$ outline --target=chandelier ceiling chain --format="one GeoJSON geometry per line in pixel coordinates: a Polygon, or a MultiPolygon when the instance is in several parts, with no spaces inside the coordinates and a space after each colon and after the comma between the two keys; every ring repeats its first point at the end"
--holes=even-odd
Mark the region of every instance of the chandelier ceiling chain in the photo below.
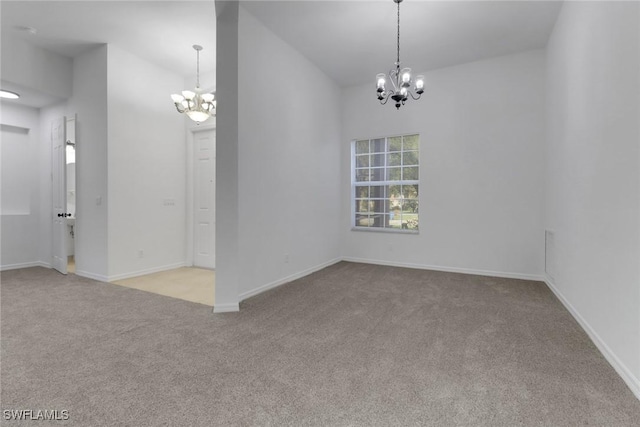
{"type": "Polygon", "coordinates": [[[397,65],[401,64],[400,63],[400,3],[402,0],[396,2],[397,4],[397,65]]]}
{"type": "Polygon", "coordinates": [[[200,52],[202,49],[202,47],[198,45],[194,45],[193,47],[196,51],[197,55],[197,65],[196,84],[196,88],[198,88],[200,87],[199,78],[199,58],[200,52]]]}
{"type": "Polygon", "coordinates": [[[411,75],[411,68],[400,69],[400,3],[404,0],[393,0],[397,5],[397,60],[394,67],[389,71],[388,76],[393,88],[388,91],[386,90],[387,76],[383,73],[376,75],[377,85],[377,97],[382,105],[386,104],[389,98],[394,99],[397,110],[404,105],[410,95],[415,100],[419,99],[424,91],[424,76],[420,75],[413,79],[411,75]],[[410,86],[414,84],[413,88],[410,86]]]}
{"type": "Polygon", "coordinates": [[[171,97],[178,112],[188,114],[186,115],[198,124],[206,120],[215,113],[216,103],[214,93],[201,93],[199,77],[199,58],[200,52],[203,48],[199,45],[193,45],[193,49],[196,50],[197,58],[197,62],[196,87],[194,91],[190,91],[186,90],[182,91],[182,95],[172,94],[171,97]]]}

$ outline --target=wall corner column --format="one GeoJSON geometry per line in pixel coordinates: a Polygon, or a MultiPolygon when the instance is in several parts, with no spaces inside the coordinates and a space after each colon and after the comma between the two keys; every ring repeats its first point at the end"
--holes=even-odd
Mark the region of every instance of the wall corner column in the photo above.
{"type": "Polygon", "coordinates": [[[216,122],[217,126],[216,165],[216,274],[214,313],[239,311],[239,238],[238,155],[238,100],[237,96],[238,80],[238,28],[239,2],[216,0],[217,23],[216,28],[216,90],[217,103],[216,122]]]}

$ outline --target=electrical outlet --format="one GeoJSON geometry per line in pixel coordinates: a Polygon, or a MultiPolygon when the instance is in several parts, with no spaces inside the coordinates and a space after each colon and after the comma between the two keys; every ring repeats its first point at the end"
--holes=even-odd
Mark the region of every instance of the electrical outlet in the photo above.
{"type": "Polygon", "coordinates": [[[141,248],[138,252],[138,258],[143,258],[144,256],[144,252],[141,248]]]}
{"type": "Polygon", "coordinates": [[[285,263],[289,263],[290,259],[289,253],[285,253],[284,257],[284,261],[285,263]]]}
{"type": "Polygon", "coordinates": [[[164,199],[163,201],[163,205],[166,206],[175,206],[175,199],[164,199]]]}

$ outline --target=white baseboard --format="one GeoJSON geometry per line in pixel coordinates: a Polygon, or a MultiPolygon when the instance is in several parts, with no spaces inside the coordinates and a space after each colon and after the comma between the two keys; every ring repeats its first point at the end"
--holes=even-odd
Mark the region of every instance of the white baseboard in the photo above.
{"type": "Polygon", "coordinates": [[[217,314],[219,313],[238,312],[240,311],[239,307],[239,303],[220,304],[216,304],[214,303],[213,313],[217,314]]]}
{"type": "Polygon", "coordinates": [[[107,276],[100,275],[89,272],[88,272],[81,270],[76,270],[75,275],[86,278],[102,282],[107,282],[109,281],[107,276]]]}
{"type": "Polygon", "coordinates": [[[377,260],[349,257],[345,257],[341,259],[344,261],[369,264],[389,266],[409,268],[430,270],[466,274],[515,279],[538,281],[544,282],[544,277],[540,275],[506,272],[473,269],[441,266],[396,262],[384,260],[377,260]]]}
{"type": "Polygon", "coordinates": [[[342,261],[341,257],[331,260],[288,276],[266,284],[254,289],[243,293],[239,295],[239,302],[244,300],[281,285],[303,277],[327,267],[342,261]]]}
{"type": "Polygon", "coordinates": [[[4,265],[0,266],[0,271],[5,271],[18,269],[36,267],[40,267],[51,268],[51,265],[43,262],[41,261],[36,261],[32,262],[20,263],[4,265]]]}
{"type": "Polygon", "coordinates": [[[187,266],[185,262],[176,263],[138,271],[114,275],[110,275],[106,281],[111,282],[140,276],[175,269],[187,266]]]}
{"type": "Polygon", "coordinates": [[[634,376],[630,370],[621,361],[590,325],[556,287],[548,275],[545,275],[544,280],[547,285],[565,307],[577,321],[606,359],[619,375],[634,394],[640,401],[640,380],[634,376]]]}
{"type": "Polygon", "coordinates": [[[493,271],[458,268],[416,264],[391,262],[387,261],[366,259],[349,257],[337,258],[283,278],[266,284],[252,290],[239,295],[239,300],[241,301],[281,285],[300,278],[342,261],[391,266],[431,270],[449,272],[478,275],[486,276],[518,279],[539,281],[544,282],[543,276],[517,273],[509,273],[493,271]]]}

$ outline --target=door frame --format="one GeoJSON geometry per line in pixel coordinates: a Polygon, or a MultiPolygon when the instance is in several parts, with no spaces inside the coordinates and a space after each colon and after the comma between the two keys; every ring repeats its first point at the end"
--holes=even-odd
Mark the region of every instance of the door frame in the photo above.
{"type": "MultiPolygon", "coordinates": [[[[209,119],[213,122],[206,122],[195,127],[189,127],[187,134],[187,151],[186,160],[187,164],[186,195],[186,251],[185,264],[188,266],[194,266],[194,239],[195,229],[194,218],[195,212],[194,205],[195,201],[194,190],[194,154],[195,134],[201,131],[216,130],[215,116],[209,119]]],[[[215,186],[218,185],[216,180],[215,186]]]]}

